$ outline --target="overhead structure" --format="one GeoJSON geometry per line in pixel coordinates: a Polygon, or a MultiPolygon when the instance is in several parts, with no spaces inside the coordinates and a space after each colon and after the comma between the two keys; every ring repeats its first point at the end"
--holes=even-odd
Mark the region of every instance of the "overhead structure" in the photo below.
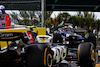
{"type": "Polygon", "coordinates": [[[100,0],[0,0],[0,4],[3,4],[6,8],[6,10],[29,10],[42,11],[42,28],[44,24],[44,11],[89,11],[100,12],[100,0]]]}
{"type": "Polygon", "coordinates": [[[50,11],[48,10],[59,11],[98,11],[96,12],[100,11],[100,0],[47,0],[46,4],[47,4],[46,8],[47,7],[46,11],[47,10],[50,11]]]}
{"type": "MultiPolygon", "coordinates": [[[[46,8],[44,8],[48,11],[93,11],[100,12],[100,0],[44,0],[45,5],[44,3],[45,6],[46,4],[46,8]]],[[[0,0],[0,4],[2,4],[6,6],[6,9],[11,10],[41,10],[41,1],[43,0],[0,0]]]]}
{"type": "Polygon", "coordinates": [[[41,6],[41,0],[0,0],[0,4],[3,4],[6,8],[6,10],[40,10],[41,6]]]}

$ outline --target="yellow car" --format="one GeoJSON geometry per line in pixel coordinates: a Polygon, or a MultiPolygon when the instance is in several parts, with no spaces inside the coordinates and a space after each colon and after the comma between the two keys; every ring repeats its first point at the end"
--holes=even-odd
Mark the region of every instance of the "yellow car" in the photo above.
{"type": "MultiPolygon", "coordinates": [[[[1,50],[5,50],[7,47],[12,41],[9,41],[9,39],[13,39],[17,37],[17,33],[22,33],[26,31],[30,31],[30,28],[32,27],[29,27],[25,28],[21,28],[7,29],[0,29],[0,36],[5,36],[1,38],[0,39],[6,39],[7,40],[8,38],[8,41],[0,41],[1,50]],[[13,35],[9,33],[16,33],[16,37],[15,35],[14,37],[12,36],[11,35],[13,35]],[[1,34],[3,33],[8,33],[6,34],[1,34]],[[11,37],[9,37],[10,35],[11,36],[11,37]]],[[[46,35],[46,28],[45,27],[41,28],[42,27],[38,27],[34,28],[31,28],[39,35],[46,35]]]]}

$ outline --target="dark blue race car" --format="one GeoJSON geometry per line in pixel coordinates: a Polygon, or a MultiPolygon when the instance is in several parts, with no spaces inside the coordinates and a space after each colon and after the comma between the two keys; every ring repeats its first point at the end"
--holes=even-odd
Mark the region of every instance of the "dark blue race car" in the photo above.
{"type": "Polygon", "coordinates": [[[88,38],[87,36],[87,40],[82,33],[87,32],[87,31],[83,29],[79,29],[71,28],[65,27],[67,28],[60,28],[56,31],[54,32],[53,39],[53,43],[61,43],[61,45],[66,45],[68,48],[68,56],[66,58],[67,61],[71,60],[72,61],[77,61],[78,65],[81,67],[94,67],[95,65],[94,61],[95,63],[95,51],[94,53],[96,46],[96,37],[92,34],[89,33],[88,38]]]}
{"type": "MultiPolygon", "coordinates": [[[[75,28],[71,29],[67,28],[68,29],[64,28],[60,28],[60,29],[57,30],[59,31],[55,31],[54,34],[54,38],[53,42],[56,43],[57,42],[62,43],[68,45],[70,45],[70,47],[77,47],[79,43],[84,42],[84,37],[80,36],[82,35],[76,34],[76,31],[79,29],[73,29],[75,28]]],[[[81,32],[81,31],[84,32],[82,30],[78,31],[81,32]]],[[[86,31],[85,29],[84,31],[86,31]]]]}

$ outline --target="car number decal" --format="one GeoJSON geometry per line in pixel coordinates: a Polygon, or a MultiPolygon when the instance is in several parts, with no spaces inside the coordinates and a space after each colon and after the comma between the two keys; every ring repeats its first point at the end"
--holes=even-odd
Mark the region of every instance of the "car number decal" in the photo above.
{"type": "Polygon", "coordinates": [[[33,43],[34,42],[33,37],[31,33],[32,32],[26,31],[26,33],[30,42],[33,43]]]}

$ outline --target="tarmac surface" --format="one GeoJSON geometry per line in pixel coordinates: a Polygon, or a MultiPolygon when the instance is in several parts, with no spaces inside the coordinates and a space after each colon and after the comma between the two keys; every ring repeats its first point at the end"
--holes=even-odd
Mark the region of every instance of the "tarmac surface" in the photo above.
{"type": "MultiPolygon", "coordinates": [[[[71,66],[72,67],[79,67],[81,66],[77,66],[76,63],[72,63],[71,66]]],[[[96,64],[95,67],[100,67],[100,64],[96,64]]]]}
{"type": "Polygon", "coordinates": [[[56,67],[81,67],[76,65],[78,64],[74,63],[76,62],[70,63],[68,61],[64,60],[60,63],[62,64],[60,64],[56,67]]]}
{"type": "Polygon", "coordinates": [[[76,65],[78,64],[75,63],[72,63],[71,66],[72,67],[81,67],[76,65]]]}
{"type": "MultiPolygon", "coordinates": [[[[59,67],[81,67],[76,65],[78,64],[74,63],[76,62],[70,63],[69,62],[65,60],[60,63],[62,63],[61,66],[56,66],[59,67]]],[[[96,57],[96,62],[94,63],[96,63],[95,67],[100,67],[100,61],[98,59],[98,50],[100,50],[100,46],[97,46],[95,53],[96,57]]]]}

